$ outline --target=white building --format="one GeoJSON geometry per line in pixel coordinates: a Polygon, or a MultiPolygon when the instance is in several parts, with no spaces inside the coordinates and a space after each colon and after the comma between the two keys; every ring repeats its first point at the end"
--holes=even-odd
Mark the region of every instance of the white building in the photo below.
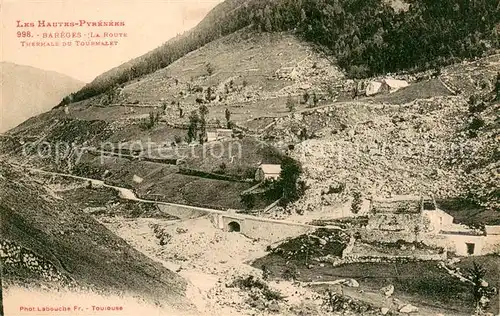
{"type": "Polygon", "coordinates": [[[232,138],[233,134],[233,130],[231,129],[214,129],[216,130],[207,131],[206,134],[207,142],[211,142],[225,139],[232,138]]]}
{"type": "Polygon", "coordinates": [[[255,177],[256,181],[260,181],[259,182],[267,180],[276,180],[279,178],[281,171],[281,165],[277,164],[260,164],[259,167],[256,172],[255,177]]]}
{"type": "Polygon", "coordinates": [[[472,256],[492,254],[500,254],[500,226],[492,226],[486,225],[484,230],[474,229],[464,225],[454,223],[454,217],[438,208],[433,197],[399,196],[388,198],[373,198],[371,202],[370,211],[370,216],[367,228],[375,230],[389,232],[384,238],[390,238],[394,235],[401,235],[401,238],[412,238],[411,234],[405,237],[405,232],[411,232],[415,226],[423,225],[423,230],[420,236],[421,240],[426,244],[444,248],[460,256],[472,256]]]}
{"type": "Polygon", "coordinates": [[[370,96],[375,95],[381,93],[392,93],[396,91],[409,85],[407,81],[388,78],[386,78],[379,81],[370,81],[367,85],[365,91],[366,96],[370,96]]]}

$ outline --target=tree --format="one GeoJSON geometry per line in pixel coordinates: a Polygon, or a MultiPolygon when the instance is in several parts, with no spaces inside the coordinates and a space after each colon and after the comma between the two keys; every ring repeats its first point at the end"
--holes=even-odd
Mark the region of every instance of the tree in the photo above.
{"type": "Polygon", "coordinates": [[[300,140],[302,141],[307,140],[307,131],[306,127],[303,127],[300,132],[299,137],[300,140]]]}
{"type": "Polygon", "coordinates": [[[204,104],[202,104],[199,108],[200,118],[199,116],[200,128],[200,135],[202,135],[199,139],[202,144],[205,137],[206,131],[206,122],[207,122],[206,118],[209,113],[209,111],[208,107],[204,104]]]}
{"type": "Polygon", "coordinates": [[[319,101],[319,99],[315,91],[313,94],[313,101],[314,107],[316,107],[319,101]]]}
{"type": "Polygon", "coordinates": [[[155,125],[156,119],[156,117],[154,112],[150,112],[149,115],[149,127],[151,128],[155,125]]]}
{"type": "Polygon", "coordinates": [[[353,193],[353,200],[351,204],[351,212],[354,214],[358,214],[361,210],[362,202],[363,202],[361,193],[358,191],[357,191],[353,193]]]}
{"type": "Polygon", "coordinates": [[[286,106],[289,111],[292,112],[295,110],[296,105],[294,99],[290,96],[289,95],[286,102],[286,106]]]}
{"type": "Polygon", "coordinates": [[[476,315],[482,315],[487,307],[490,298],[494,293],[493,289],[488,288],[488,284],[485,280],[485,278],[487,271],[484,267],[477,263],[473,261],[473,267],[467,270],[468,274],[468,278],[472,284],[471,291],[473,298],[476,310],[476,315]]]}
{"type": "Polygon", "coordinates": [[[310,96],[308,92],[306,91],[303,95],[303,103],[306,104],[308,103],[310,96]]]}
{"type": "Polygon", "coordinates": [[[500,101],[500,72],[498,72],[497,75],[495,86],[495,101],[500,101]]]}
{"type": "Polygon", "coordinates": [[[189,124],[188,131],[187,140],[190,144],[193,140],[196,140],[198,132],[198,125],[200,121],[200,119],[197,112],[193,110],[190,115],[189,118],[189,124]]]}
{"type": "Polygon", "coordinates": [[[215,69],[214,66],[210,63],[206,63],[205,65],[206,69],[208,75],[210,76],[214,73],[215,69]]]}
{"type": "Polygon", "coordinates": [[[206,93],[206,100],[209,102],[213,101],[212,100],[212,96],[213,92],[211,87],[208,87],[206,93]]]}
{"type": "Polygon", "coordinates": [[[303,193],[299,188],[298,184],[298,180],[302,171],[302,168],[299,162],[289,157],[284,157],[281,166],[281,170],[278,182],[278,186],[282,192],[282,197],[280,203],[282,205],[286,205],[290,203],[294,202],[300,198],[303,193]]]}

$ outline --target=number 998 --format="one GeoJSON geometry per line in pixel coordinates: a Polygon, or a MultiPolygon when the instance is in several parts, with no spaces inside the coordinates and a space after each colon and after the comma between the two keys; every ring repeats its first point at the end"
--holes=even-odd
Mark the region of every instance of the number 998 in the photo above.
{"type": "Polygon", "coordinates": [[[29,31],[18,31],[17,33],[17,37],[32,37],[31,32],[29,31]]]}

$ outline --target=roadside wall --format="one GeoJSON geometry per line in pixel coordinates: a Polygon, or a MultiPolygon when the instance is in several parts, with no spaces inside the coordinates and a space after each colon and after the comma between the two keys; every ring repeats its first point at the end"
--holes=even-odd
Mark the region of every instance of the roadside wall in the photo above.
{"type": "Polygon", "coordinates": [[[205,211],[195,208],[185,206],[171,205],[162,204],[158,204],[159,209],[163,212],[170,215],[177,217],[181,220],[193,219],[207,215],[210,212],[205,211]]]}
{"type": "Polygon", "coordinates": [[[253,239],[260,239],[265,240],[272,243],[284,240],[288,238],[294,237],[316,230],[313,228],[304,226],[292,225],[287,223],[267,222],[251,219],[245,219],[245,223],[242,227],[242,233],[246,236],[253,239]]]}

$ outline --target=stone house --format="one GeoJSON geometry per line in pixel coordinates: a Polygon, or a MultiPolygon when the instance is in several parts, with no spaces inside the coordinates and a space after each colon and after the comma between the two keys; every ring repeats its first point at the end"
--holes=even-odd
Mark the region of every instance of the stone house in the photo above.
{"type": "Polygon", "coordinates": [[[401,240],[409,242],[419,241],[430,246],[442,247],[460,256],[468,256],[483,255],[495,253],[500,254],[500,226],[485,226],[484,230],[474,229],[464,225],[454,223],[454,217],[438,208],[432,197],[404,196],[396,196],[389,198],[375,198],[371,200],[368,223],[366,227],[367,231],[364,237],[369,239],[390,242],[401,240]]]}
{"type": "Polygon", "coordinates": [[[371,81],[366,85],[365,92],[366,96],[370,96],[382,93],[392,93],[400,89],[408,86],[407,81],[388,78],[377,81],[371,81]]]}
{"type": "Polygon", "coordinates": [[[206,133],[206,140],[207,142],[211,142],[225,139],[232,138],[233,134],[233,130],[231,129],[216,129],[214,130],[208,130],[206,133]]]}
{"type": "Polygon", "coordinates": [[[267,180],[276,180],[279,178],[281,171],[281,165],[277,164],[260,164],[256,172],[255,176],[255,180],[261,182],[267,180]]]}

